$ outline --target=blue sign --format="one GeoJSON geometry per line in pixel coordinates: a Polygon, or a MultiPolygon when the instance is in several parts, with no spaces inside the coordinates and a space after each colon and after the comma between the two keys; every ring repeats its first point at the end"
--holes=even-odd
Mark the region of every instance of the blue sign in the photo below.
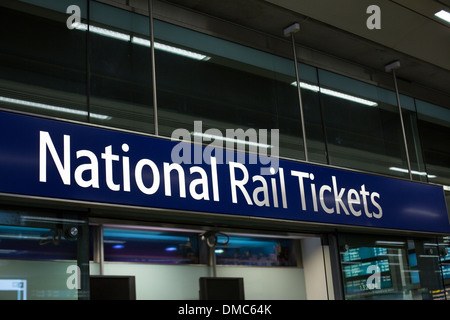
{"type": "Polygon", "coordinates": [[[78,124],[4,112],[0,112],[0,192],[4,193],[113,204],[248,216],[331,224],[443,233],[450,233],[450,228],[443,191],[441,187],[431,185],[280,159],[277,167],[266,174],[261,174],[262,163],[268,162],[253,163],[247,154],[226,150],[212,149],[204,146],[78,124]],[[178,163],[173,161],[173,150],[193,150],[198,147],[207,160],[196,163],[178,163]]]}

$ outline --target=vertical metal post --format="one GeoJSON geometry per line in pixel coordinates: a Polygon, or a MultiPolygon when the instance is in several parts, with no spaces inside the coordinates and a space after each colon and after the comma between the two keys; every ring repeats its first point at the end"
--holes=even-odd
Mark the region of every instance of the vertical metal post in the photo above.
{"type": "Polygon", "coordinates": [[[215,252],[217,240],[216,232],[209,231],[203,234],[202,235],[202,240],[204,240],[208,249],[209,249],[208,254],[208,265],[213,268],[212,269],[213,277],[217,277],[216,262],[216,254],[215,252]]]}
{"type": "Polygon", "coordinates": [[[87,122],[90,123],[91,121],[91,109],[90,94],[91,96],[90,89],[91,84],[90,79],[90,0],[86,0],[87,10],[87,24],[88,28],[85,37],[85,60],[86,66],[85,64],[86,71],[85,69],[86,75],[86,94],[87,114],[87,122]]]}
{"type": "Polygon", "coordinates": [[[213,275],[213,277],[217,277],[216,261],[215,246],[215,245],[212,247],[210,247],[210,259],[211,259],[210,263],[212,267],[213,275]]]}
{"type": "Polygon", "coordinates": [[[295,44],[294,33],[300,30],[299,24],[296,23],[284,29],[284,35],[287,36],[290,34],[293,48],[294,63],[295,69],[297,88],[299,103],[302,130],[303,138],[303,142],[305,157],[305,162],[309,162],[308,152],[307,147],[307,143],[305,125],[303,107],[301,94],[300,81],[298,66],[296,50],[295,44]]]}
{"type": "Polygon", "coordinates": [[[98,247],[99,245],[99,257],[100,271],[100,275],[104,275],[104,244],[103,233],[104,235],[103,225],[100,225],[99,228],[98,247]]]}
{"type": "Polygon", "coordinates": [[[153,96],[154,115],[154,119],[155,135],[159,135],[158,115],[157,98],[156,74],[155,65],[155,55],[154,36],[153,13],[153,7],[152,0],[148,0],[149,20],[150,41],[151,59],[152,84],[153,96]]]}
{"type": "Polygon", "coordinates": [[[344,300],[345,298],[343,282],[342,275],[342,266],[340,260],[339,244],[338,241],[337,234],[327,234],[325,236],[329,247],[330,257],[330,262],[332,275],[332,279],[334,292],[334,300],[344,300]]]}
{"type": "Polygon", "coordinates": [[[90,284],[89,257],[89,227],[87,223],[78,224],[77,255],[77,265],[80,271],[79,278],[78,299],[81,300],[87,300],[89,297],[90,288],[90,284]]]}
{"type": "Polygon", "coordinates": [[[395,61],[385,66],[385,71],[392,71],[394,82],[396,96],[399,113],[404,143],[407,163],[409,176],[410,180],[412,180],[412,173],[408,147],[407,143],[406,132],[405,130],[403,118],[401,105],[400,101],[398,88],[397,84],[395,68],[396,69],[400,67],[400,63],[399,61],[395,61]]]}

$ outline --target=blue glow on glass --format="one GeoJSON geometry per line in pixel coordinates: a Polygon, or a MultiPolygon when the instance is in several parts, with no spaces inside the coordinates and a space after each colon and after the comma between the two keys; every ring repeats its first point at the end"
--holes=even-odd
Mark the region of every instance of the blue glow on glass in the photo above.
{"type": "Polygon", "coordinates": [[[168,247],[164,250],[170,252],[175,251],[178,249],[175,247],[168,247]]]}
{"type": "Polygon", "coordinates": [[[174,235],[161,232],[148,231],[134,230],[109,229],[104,228],[104,239],[123,239],[121,238],[129,239],[146,240],[167,241],[179,241],[186,242],[188,239],[188,237],[183,235],[174,235]]]}
{"type": "Polygon", "coordinates": [[[123,249],[124,247],[124,245],[122,244],[115,244],[117,245],[113,245],[112,248],[115,249],[123,249]]]}

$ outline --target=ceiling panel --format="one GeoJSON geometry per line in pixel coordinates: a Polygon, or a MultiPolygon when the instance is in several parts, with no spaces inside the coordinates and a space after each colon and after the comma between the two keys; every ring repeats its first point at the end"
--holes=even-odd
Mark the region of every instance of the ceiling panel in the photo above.
{"type": "Polygon", "coordinates": [[[295,33],[295,39],[298,44],[367,68],[384,72],[384,65],[395,60],[400,60],[402,66],[397,72],[398,77],[406,83],[413,83],[430,89],[444,95],[444,106],[450,107],[450,35],[450,27],[429,15],[439,8],[446,8],[442,1],[450,0],[376,0],[381,10],[381,30],[369,30],[366,25],[366,21],[369,16],[366,12],[367,7],[375,2],[371,0],[226,0],[164,0],[180,6],[278,37],[282,37],[282,30],[294,22],[300,22],[302,31],[295,33]]]}
{"type": "Polygon", "coordinates": [[[371,0],[342,0],[338,1],[328,0],[302,1],[292,0],[265,0],[271,3],[302,14],[337,28],[403,53],[450,71],[450,26],[434,17],[434,13],[445,7],[437,1],[425,0],[377,0],[381,15],[381,30],[371,30],[366,27],[366,20],[371,15],[366,13],[367,7],[375,2],[371,0]]]}

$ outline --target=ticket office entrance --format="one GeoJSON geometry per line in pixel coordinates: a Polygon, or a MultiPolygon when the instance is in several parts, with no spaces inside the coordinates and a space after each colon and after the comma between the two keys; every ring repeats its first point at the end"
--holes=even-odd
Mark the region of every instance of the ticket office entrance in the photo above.
{"type": "Polygon", "coordinates": [[[10,206],[2,205],[0,219],[0,300],[66,300],[91,299],[90,278],[96,276],[133,276],[135,281],[135,298],[141,300],[200,300],[200,278],[242,278],[246,299],[288,299],[293,300],[316,299],[331,299],[332,283],[328,278],[329,259],[319,234],[292,233],[245,229],[213,228],[209,226],[128,221],[116,219],[103,219],[93,218],[86,212],[74,212],[67,210],[10,206]]]}
{"type": "Polygon", "coordinates": [[[28,300],[91,299],[89,278],[95,276],[132,276],[135,282],[135,298],[151,300],[166,299],[196,300],[200,298],[200,278],[242,278],[245,299],[263,300],[280,299],[286,300],[323,299],[448,299],[449,266],[449,238],[438,236],[394,236],[378,233],[371,235],[346,232],[320,233],[285,232],[263,229],[217,227],[167,223],[155,223],[93,218],[86,213],[57,210],[2,206],[0,226],[0,299],[28,300]]]}
{"type": "Polygon", "coordinates": [[[286,233],[246,229],[210,228],[205,229],[185,226],[137,225],[130,223],[95,223],[91,226],[96,238],[102,238],[103,247],[95,253],[89,267],[91,275],[118,276],[134,276],[136,284],[136,299],[192,300],[205,299],[201,291],[203,278],[224,278],[241,279],[243,293],[241,297],[250,300],[264,300],[281,299],[286,300],[329,299],[331,279],[327,279],[327,267],[330,263],[323,246],[320,234],[286,233]]]}
{"type": "Polygon", "coordinates": [[[326,300],[331,299],[362,300],[437,300],[448,299],[448,276],[449,244],[447,237],[399,236],[383,234],[365,234],[345,232],[322,234],[292,233],[286,234],[244,230],[206,231],[113,225],[103,225],[104,260],[102,266],[95,262],[91,263],[91,274],[99,274],[101,267],[104,275],[134,275],[137,281],[136,294],[137,299],[199,299],[199,279],[203,277],[219,277],[242,278],[245,299],[258,300],[280,299],[287,300],[326,300]],[[138,249],[139,243],[154,250],[143,253],[138,249]]]}

